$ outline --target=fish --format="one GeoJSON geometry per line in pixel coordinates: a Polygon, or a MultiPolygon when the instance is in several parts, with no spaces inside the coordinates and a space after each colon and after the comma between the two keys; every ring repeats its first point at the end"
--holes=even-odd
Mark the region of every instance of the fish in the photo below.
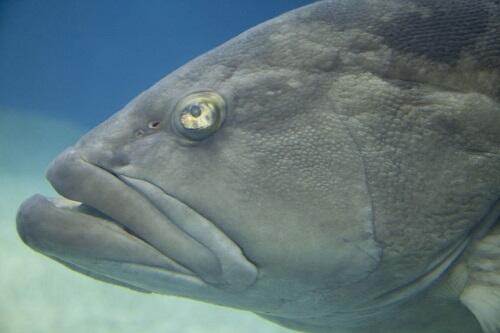
{"type": "Polygon", "coordinates": [[[175,70],[62,152],[48,167],[46,177],[61,197],[51,198],[36,194],[22,203],[15,218],[19,237],[30,247],[76,271],[102,281],[143,292],[173,295],[249,311],[287,328],[308,332],[500,333],[500,2],[496,0],[325,0],[297,9],[258,25],[175,70]]]}

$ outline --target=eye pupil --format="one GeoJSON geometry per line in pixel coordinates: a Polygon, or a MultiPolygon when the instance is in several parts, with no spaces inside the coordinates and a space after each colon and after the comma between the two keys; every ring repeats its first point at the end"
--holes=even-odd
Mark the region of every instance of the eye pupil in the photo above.
{"type": "Polygon", "coordinates": [[[218,113],[214,105],[208,102],[196,102],[189,105],[184,108],[180,115],[180,123],[187,129],[196,130],[207,129],[213,126],[217,123],[218,119],[218,113]]]}
{"type": "Polygon", "coordinates": [[[201,115],[202,111],[199,105],[198,104],[194,104],[190,106],[189,107],[189,112],[192,116],[197,118],[198,117],[201,115]]]}

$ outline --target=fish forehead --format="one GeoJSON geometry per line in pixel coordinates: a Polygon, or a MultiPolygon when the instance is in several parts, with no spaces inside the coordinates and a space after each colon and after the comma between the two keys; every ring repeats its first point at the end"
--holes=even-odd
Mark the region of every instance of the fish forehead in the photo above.
{"type": "MultiPolygon", "coordinates": [[[[498,20],[498,3],[491,1],[472,2],[451,0],[437,2],[429,1],[356,1],[324,1],[289,13],[250,30],[227,44],[205,55],[200,65],[214,67],[221,80],[234,75],[236,71],[251,73],[265,66],[277,72],[279,68],[285,71],[330,72],[346,67],[359,67],[384,77],[439,85],[449,89],[478,91],[498,98],[499,91],[498,56],[499,52],[498,32],[500,28],[498,20]]],[[[196,76],[207,73],[200,67],[192,66],[186,75],[196,76]]]]}

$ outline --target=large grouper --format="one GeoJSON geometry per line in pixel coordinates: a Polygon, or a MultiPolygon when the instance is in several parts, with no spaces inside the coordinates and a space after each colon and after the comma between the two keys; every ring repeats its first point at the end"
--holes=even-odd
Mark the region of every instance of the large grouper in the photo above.
{"type": "Polygon", "coordinates": [[[290,328],[307,332],[372,333],[500,333],[500,1],[494,0],[334,0],[318,2],[285,14],[260,25],[181,67],[151,87],[56,158],[48,168],[47,178],[64,199],[35,195],[22,203],[17,216],[17,228],[21,238],[34,249],[85,275],[140,291],[183,296],[207,302],[248,310],[290,328]]]}

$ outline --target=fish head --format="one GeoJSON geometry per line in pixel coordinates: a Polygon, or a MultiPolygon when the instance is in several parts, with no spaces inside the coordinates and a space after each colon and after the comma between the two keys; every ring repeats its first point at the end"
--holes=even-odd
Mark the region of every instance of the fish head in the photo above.
{"type": "Polygon", "coordinates": [[[28,245],[76,270],[99,279],[143,291],[179,295],[274,316],[307,317],[353,311],[365,305],[381,306],[409,298],[436,280],[463,251],[468,236],[498,193],[498,110],[498,72],[477,70],[484,64],[424,55],[427,49],[401,45],[390,13],[415,10],[420,18],[428,14],[418,8],[399,6],[397,2],[343,1],[324,1],[266,22],[176,70],[143,93],[56,158],[47,171],[48,180],[62,196],[72,201],[34,196],[20,207],[17,223],[19,234],[28,245]],[[475,202],[460,219],[448,213],[475,202]],[[366,6],[375,14],[367,16],[356,6],[366,6]]]}

